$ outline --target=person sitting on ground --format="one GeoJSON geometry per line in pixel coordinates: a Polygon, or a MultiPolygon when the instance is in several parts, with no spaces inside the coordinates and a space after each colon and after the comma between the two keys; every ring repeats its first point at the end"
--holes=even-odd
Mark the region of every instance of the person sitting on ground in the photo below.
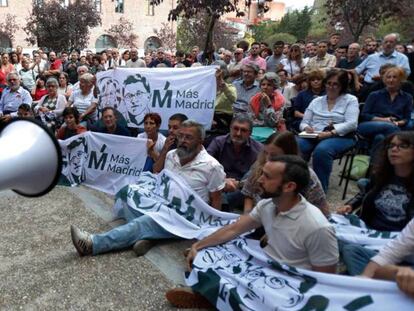
{"type": "Polygon", "coordinates": [[[71,95],[68,101],[67,106],[71,106],[76,107],[80,114],[80,121],[84,127],[89,123],[90,124],[95,122],[97,118],[97,107],[98,101],[94,94],[94,86],[95,78],[91,73],[86,73],[79,77],[79,88],[75,89],[71,95]]]}
{"type": "Polygon", "coordinates": [[[413,107],[413,97],[409,94],[401,90],[401,82],[406,79],[405,73],[403,69],[399,67],[391,67],[384,73],[383,80],[385,85],[384,89],[371,93],[368,97],[361,114],[361,120],[364,121],[358,125],[358,133],[368,140],[372,142],[372,150],[374,151],[383,140],[388,135],[406,128],[411,118],[411,114],[413,107]]]}
{"type": "Polygon", "coordinates": [[[17,116],[17,112],[18,108],[21,104],[32,104],[32,98],[29,92],[22,87],[21,88],[20,79],[17,73],[12,72],[7,75],[6,79],[8,84],[8,86],[1,95],[0,100],[0,122],[7,122],[11,120],[11,118],[17,116]]]}
{"type": "MultiPolygon", "coordinates": [[[[178,140],[177,149],[170,151],[167,155],[165,163],[165,168],[182,177],[187,183],[201,198],[211,206],[219,210],[221,209],[221,192],[225,185],[225,175],[223,168],[219,162],[207,153],[202,144],[205,135],[203,126],[195,121],[187,120],[182,123],[177,135],[178,140]]],[[[154,220],[150,216],[142,214],[131,208],[125,207],[128,211],[121,210],[124,218],[127,217],[128,223],[119,227],[113,229],[105,233],[92,235],[72,225],[71,229],[72,241],[80,256],[91,255],[96,255],[108,252],[127,248],[133,246],[134,252],[139,256],[144,255],[154,244],[154,239],[164,239],[177,238],[175,235],[165,230],[154,220]]]]}
{"type": "Polygon", "coordinates": [[[48,94],[48,91],[46,87],[46,77],[41,75],[42,76],[38,76],[36,80],[36,84],[34,88],[32,89],[31,94],[34,102],[38,102],[42,97],[48,94]]]}
{"type": "Polygon", "coordinates": [[[307,82],[308,88],[300,92],[295,99],[293,105],[294,115],[294,119],[292,123],[292,127],[297,131],[300,132],[299,126],[303,119],[304,114],[310,103],[317,97],[325,95],[325,90],[323,82],[325,75],[324,71],[317,69],[310,72],[307,76],[307,82]]]}
{"type": "Polygon", "coordinates": [[[166,138],[166,137],[158,131],[160,127],[162,122],[161,117],[158,113],[147,113],[144,117],[144,132],[137,135],[137,137],[140,138],[147,139],[147,151],[149,159],[151,161],[150,167],[152,171],[153,163],[157,161],[160,153],[162,151],[166,138]]]}
{"type": "Polygon", "coordinates": [[[109,107],[105,107],[102,111],[102,118],[103,126],[96,129],[97,132],[115,135],[125,136],[129,137],[131,135],[128,129],[117,122],[118,121],[116,115],[115,109],[112,107],[107,106],[109,107]]]}
{"type": "Polygon", "coordinates": [[[168,121],[168,136],[165,141],[162,149],[159,154],[158,158],[153,165],[153,173],[159,173],[163,169],[167,153],[172,150],[177,148],[177,137],[178,131],[182,123],[188,119],[186,115],[178,113],[171,116],[168,121]]]}
{"type": "Polygon", "coordinates": [[[380,252],[370,259],[370,261],[363,271],[362,276],[370,278],[390,280],[395,280],[401,291],[414,298],[414,271],[412,267],[396,266],[402,263],[408,258],[411,258],[414,253],[414,219],[412,219],[398,236],[394,239],[388,242],[380,251],[380,252]]]}
{"type": "Polygon", "coordinates": [[[300,130],[316,134],[317,138],[307,138],[299,137],[298,142],[302,157],[308,161],[313,153],[313,162],[312,166],[320,181],[326,194],[329,186],[329,179],[333,164],[334,159],[353,147],[355,143],[354,133],[357,127],[358,122],[359,108],[358,101],[356,97],[347,93],[348,81],[348,74],[345,70],[332,69],[327,75],[325,81],[326,95],[315,98],[309,105],[305,112],[303,119],[300,125],[300,130]]]}
{"type": "Polygon", "coordinates": [[[263,146],[261,144],[250,137],[253,125],[249,117],[245,115],[240,114],[235,116],[231,122],[230,129],[230,134],[219,136],[213,139],[207,149],[207,152],[219,161],[223,165],[226,176],[226,186],[224,189],[224,201],[231,210],[243,208],[243,196],[240,191],[243,184],[242,180],[256,159],[263,146]]]}
{"type": "Polygon", "coordinates": [[[49,77],[46,83],[46,87],[48,91],[48,94],[43,96],[38,103],[34,108],[34,112],[39,116],[43,123],[53,130],[54,133],[55,128],[59,127],[62,122],[60,122],[63,111],[67,104],[66,97],[57,93],[58,83],[57,79],[53,77],[49,77]]]}
{"type": "Polygon", "coordinates": [[[30,105],[28,104],[21,104],[18,108],[17,115],[18,117],[23,118],[28,118],[33,119],[34,117],[34,115],[30,105]]]}
{"type": "MultiPolygon", "coordinates": [[[[262,173],[258,181],[261,185],[264,199],[259,202],[250,214],[241,216],[235,223],[225,226],[209,236],[193,244],[187,256],[187,269],[192,271],[192,263],[198,252],[204,248],[219,245],[238,237],[244,233],[263,226],[268,237],[268,243],[264,250],[269,257],[279,262],[299,268],[328,273],[335,273],[337,263],[339,258],[337,241],[333,227],[318,208],[308,202],[300,193],[307,187],[310,178],[308,165],[300,157],[293,155],[284,155],[269,159],[263,167],[262,173]]],[[[199,299],[203,296],[193,294],[189,288],[179,288],[168,291],[166,296],[170,303],[178,307],[197,307],[206,302],[199,299]]]]}
{"type": "MultiPolygon", "coordinates": [[[[391,135],[384,140],[384,143],[377,154],[377,158],[373,162],[372,176],[369,183],[365,186],[363,190],[350,200],[343,206],[337,209],[337,213],[346,214],[351,212],[362,204],[361,218],[370,229],[385,231],[401,231],[414,216],[414,186],[413,182],[414,174],[414,131],[403,131],[391,135]]],[[[354,275],[360,274],[374,253],[368,250],[362,246],[350,243],[345,243],[341,248],[341,252],[349,274],[354,275]]]]}
{"type": "MultiPolygon", "coordinates": [[[[268,137],[264,144],[263,149],[250,169],[248,173],[242,189],[242,193],[244,196],[244,213],[246,214],[250,213],[253,208],[262,198],[261,188],[258,180],[260,177],[264,164],[272,157],[283,155],[299,155],[299,148],[294,134],[288,131],[275,133],[268,137]]],[[[312,168],[309,167],[310,179],[310,183],[301,193],[306,199],[310,203],[319,208],[327,218],[330,214],[329,206],[327,202],[326,197],[319,180],[312,168]]]]}
{"type": "Polygon", "coordinates": [[[66,107],[63,111],[62,115],[64,119],[65,124],[62,126],[60,128],[57,132],[56,137],[58,139],[64,140],[87,131],[87,129],[83,126],[79,124],[80,120],[80,115],[76,107],[66,107]]]}
{"type": "Polygon", "coordinates": [[[254,126],[263,126],[273,128],[277,128],[281,126],[282,122],[283,108],[285,104],[285,99],[278,89],[280,81],[279,77],[274,73],[268,71],[260,82],[261,91],[251,98],[249,109],[250,115],[253,121],[254,126]]]}

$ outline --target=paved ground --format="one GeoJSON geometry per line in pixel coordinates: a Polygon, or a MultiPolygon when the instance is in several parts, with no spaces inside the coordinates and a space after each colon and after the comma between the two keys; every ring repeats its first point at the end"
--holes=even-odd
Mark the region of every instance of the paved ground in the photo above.
{"type": "MultiPolygon", "coordinates": [[[[110,223],[112,199],[103,194],[85,187],[74,188],[56,187],[52,192],[42,198],[30,199],[21,197],[10,191],[0,192],[0,310],[174,310],[164,298],[165,291],[177,284],[184,284],[182,251],[191,244],[191,241],[179,241],[164,243],[151,250],[145,257],[137,258],[132,251],[127,251],[93,257],[79,258],[71,242],[69,229],[70,223],[93,232],[106,231],[117,223],[110,223]]],[[[341,203],[342,188],[337,187],[338,166],[332,176],[332,188],[327,197],[333,206],[341,203]]],[[[352,182],[350,193],[354,192],[354,186],[352,182]]]]}

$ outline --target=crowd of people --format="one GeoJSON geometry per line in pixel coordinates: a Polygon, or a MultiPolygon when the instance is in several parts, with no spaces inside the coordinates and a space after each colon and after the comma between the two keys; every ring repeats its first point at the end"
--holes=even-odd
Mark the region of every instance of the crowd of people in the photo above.
{"type": "MultiPolygon", "coordinates": [[[[174,55],[160,48],[139,58],[137,49],[125,50],[121,55],[117,49],[110,49],[98,54],[61,51],[59,59],[53,50],[47,54],[41,49],[24,56],[21,49],[1,55],[0,84],[2,91],[0,102],[0,123],[8,122],[14,117],[36,117],[62,140],[89,130],[117,135],[136,136],[147,140],[148,155],[145,170],[158,173],[165,168],[182,177],[201,198],[216,210],[239,211],[242,215],[238,221],[193,244],[187,255],[188,269],[199,249],[223,243],[255,228],[254,238],[262,238],[265,251],[270,257],[296,267],[334,274],[341,256],[350,275],[395,279],[405,294],[414,295],[414,270],[397,266],[414,253],[414,131],[413,109],[414,55],[413,46],[400,44],[398,34],[387,34],[381,42],[369,37],[361,45],[356,42],[341,46],[340,34],[332,34],[329,39],[316,42],[300,42],[290,45],[278,40],[270,49],[268,44],[255,42],[249,45],[242,40],[232,52],[222,48],[207,56],[196,46],[188,53],[178,51],[174,55]],[[95,76],[98,72],[115,68],[160,67],[181,68],[216,64],[217,95],[211,130],[206,132],[200,124],[177,112],[168,121],[168,133],[160,132],[161,116],[156,113],[146,113],[141,134],[130,128],[121,114],[111,106],[101,107],[95,76]],[[355,147],[359,139],[367,142],[371,157],[367,181],[355,197],[335,210],[341,214],[351,213],[361,207],[361,217],[371,229],[403,232],[378,253],[355,243],[338,243],[333,227],[328,220],[334,209],[328,206],[326,195],[334,161],[355,147]]],[[[76,227],[71,227],[72,240],[80,255],[94,255],[130,247],[141,257],[160,239],[178,238],[172,233],[164,229],[150,217],[124,205],[117,216],[126,219],[126,224],[101,234],[91,234],[76,227]]],[[[201,296],[184,289],[173,289],[166,296],[176,306],[208,306],[201,296]]]]}

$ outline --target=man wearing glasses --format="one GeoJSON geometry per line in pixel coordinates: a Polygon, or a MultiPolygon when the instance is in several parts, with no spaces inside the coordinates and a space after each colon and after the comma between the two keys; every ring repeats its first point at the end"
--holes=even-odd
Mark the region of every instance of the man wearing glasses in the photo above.
{"type": "MultiPolygon", "coordinates": [[[[177,135],[177,148],[167,153],[164,167],[184,179],[191,188],[206,202],[211,206],[219,210],[221,209],[221,193],[225,185],[225,175],[222,165],[215,159],[207,153],[202,144],[204,139],[205,133],[202,125],[191,120],[187,120],[182,123],[177,135]]],[[[72,225],[71,229],[72,241],[80,256],[91,255],[96,255],[104,253],[124,249],[133,246],[133,249],[137,256],[143,256],[154,244],[153,239],[165,239],[178,238],[175,235],[167,231],[148,215],[137,215],[134,213],[133,217],[128,217],[128,223],[101,234],[90,234],[72,225]]]]}
{"type": "Polygon", "coordinates": [[[214,139],[207,148],[207,152],[219,161],[223,165],[226,176],[226,185],[224,189],[224,203],[232,209],[236,208],[243,209],[243,196],[240,191],[243,184],[242,179],[249,170],[251,166],[255,161],[262,148],[262,144],[254,140],[250,137],[253,125],[251,119],[246,115],[239,114],[233,117],[230,127],[230,134],[219,136],[214,139]]]}
{"type": "Polygon", "coordinates": [[[17,73],[12,72],[7,75],[7,80],[8,86],[3,92],[0,101],[0,123],[10,121],[12,117],[16,117],[17,115],[18,107],[22,104],[32,104],[32,98],[29,92],[20,86],[20,79],[17,73]]]}

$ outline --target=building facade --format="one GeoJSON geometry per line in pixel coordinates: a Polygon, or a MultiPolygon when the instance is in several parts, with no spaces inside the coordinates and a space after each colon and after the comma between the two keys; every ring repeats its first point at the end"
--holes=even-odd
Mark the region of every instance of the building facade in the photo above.
{"type": "MultiPolygon", "coordinates": [[[[164,0],[160,5],[156,6],[151,5],[149,0],[90,0],[94,2],[97,9],[101,14],[102,23],[100,27],[96,27],[91,29],[88,47],[94,49],[100,50],[109,47],[114,47],[114,40],[105,31],[113,25],[118,23],[120,18],[122,17],[133,23],[134,30],[133,31],[138,37],[137,46],[142,49],[158,47],[161,43],[155,36],[154,29],[159,29],[162,23],[169,23],[175,32],[177,23],[168,21],[168,13],[176,4],[176,0],[164,0]]],[[[13,48],[20,45],[25,48],[31,48],[25,40],[26,34],[23,30],[26,24],[27,19],[31,13],[32,9],[32,0],[0,0],[0,20],[4,20],[7,14],[15,15],[17,24],[21,28],[15,32],[15,37],[13,41],[5,37],[0,37],[0,47],[5,48],[13,48]]],[[[66,3],[71,0],[64,0],[61,2],[66,3]]]]}

